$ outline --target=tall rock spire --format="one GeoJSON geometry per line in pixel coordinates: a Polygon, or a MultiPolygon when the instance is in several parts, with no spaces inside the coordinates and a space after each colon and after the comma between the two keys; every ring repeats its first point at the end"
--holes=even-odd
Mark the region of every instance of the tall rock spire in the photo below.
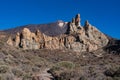
{"type": "Polygon", "coordinates": [[[86,27],[90,25],[87,19],[85,22],[84,28],[85,27],[86,27]]]}
{"type": "Polygon", "coordinates": [[[19,46],[20,42],[20,33],[18,31],[15,37],[15,45],[16,47],[19,46]]]}
{"type": "Polygon", "coordinates": [[[81,25],[80,20],[81,22],[80,15],[81,14],[77,14],[75,18],[75,25],[78,27],[82,26],[81,25]]]}

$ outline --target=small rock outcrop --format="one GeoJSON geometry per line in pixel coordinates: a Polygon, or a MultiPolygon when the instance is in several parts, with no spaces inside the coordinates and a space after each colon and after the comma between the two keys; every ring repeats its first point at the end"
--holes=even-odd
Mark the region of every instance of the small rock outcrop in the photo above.
{"type": "MultiPolygon", "coordinates": [[[[12,39],[8,39],[7,43],[12,46],[13,46],[14,43],[16,47],[20,47],[24,49],[40,49],[45,48],[53,50],[54,49],[63,49],[72,50],[78,52],[89,51],[89,52],[94,50],[98,50],[96,49],[103,47],[108,44],[108,40],[109,41],[106,36],[95,27],[91,25],[87,20],[84,25],[85,26],[81,26],[80,20],[81,22],[80,15],[81,14],[77,14],[75,18],[73,18],[71,22],[65,23],[68,24],[68,28],[65,34],[61,34],[57,36],[50,36],[43,33],[39,30],[35,30],[37,31],[35,33],[31,32],[28,28],[24,28],[21,32],[22,33],[17,33],[15,37],[15,41],[12,41],[12,39]]],[[[63,22],[61,23],[59,23],[59,27],[63,26],[64,25],[63,22]]]]}
{"type": "Polygon", "coordinates": [[[11,46],[13,46],[13,41],[11,37],[9,37],[7,41],[7,44],[11,46]]]}
{"type": "Polygon", "coordinates": [[[22,47],[24,49],[39,49],[39,45],[37,43],[37,38],[34,32],[33,34],[28,28],[24,28],[21,33],[20,38],[21,43],[20,41],[20,47],[22,47]]]}
{"type": "Polygon", "coordinates": [[[15,46],[18,47],[20,43],[20,33],[18,31],[15,37],[15,46]]]}

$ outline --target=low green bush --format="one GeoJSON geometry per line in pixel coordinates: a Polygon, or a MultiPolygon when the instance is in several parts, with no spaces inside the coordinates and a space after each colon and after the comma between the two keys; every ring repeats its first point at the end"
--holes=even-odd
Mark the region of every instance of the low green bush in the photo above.
{"type": "Polygon", "coordinates": [[[57,63],[51,68],[52,73],[53,72],[66,70],[72,70],[75,66],[76,65],[72,62],[68,61],[62,61],[57,63]]]}

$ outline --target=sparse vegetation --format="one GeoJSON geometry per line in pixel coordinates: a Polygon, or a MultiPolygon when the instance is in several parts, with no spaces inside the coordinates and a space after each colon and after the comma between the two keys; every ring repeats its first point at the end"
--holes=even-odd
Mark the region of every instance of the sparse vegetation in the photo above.
{"type": "Polygon", "coordinates": [[[18,78],[22,80],[31,80],[33,79],[33,75],[38,75],[44,71],[46,69],[48,69],[48,71],[54,78],[54,80],[93,80],[93,79],[100,80],[119,80],[120,78],[120,63],[119,65],[120,59],[120,55],[109,54],[103,50],[103,52],[96,51],[98,52],[95,53],[102,53],[102,55],[101,57],[97,57],[94,53],[91,52],[91,53],[88,52],[78,53],[70,51],[62,50],[50,50],[46,49],[36,50],[23,50],[19,48],[13,48],[10,46],[3,44],[5,45],[0,45],[0,80],[14,80],[14,78],[18,78]]]}
{"type": "Polygon", "coordinates": [[[6,65],[0,65],[0,73],[6,73],[9,69],[10,68],[6,65]]]}
{"type": "Polygon", "coordinates": [[[63,61],[59,62],[52,67],[51,69],[55,71],[63,70],[67,70],[65,69],[69,70],[73,70],[71,69],[75,68],[75,64],[69,61],[63,61]]]}
{"type": "Polygon", "coordinates": [[[111,67],[104,72],[105,75],[110,77],[114,80],[119,80],[120,78],[120,66],[117,66],[115,65],[111,67]]]}
{"type": "Polygon", "coordinates": [[[13,71],[12,72],[15,76],[20,77],[24,74],[23,73],[21,70],[15,68],[11,70],[13,71]]]}
{"type": "Polygon", "coordinates": [[[25,75],[24,73],[23,80],[32,80],[32,75],[28,73],[26,73],[25,75]]]}

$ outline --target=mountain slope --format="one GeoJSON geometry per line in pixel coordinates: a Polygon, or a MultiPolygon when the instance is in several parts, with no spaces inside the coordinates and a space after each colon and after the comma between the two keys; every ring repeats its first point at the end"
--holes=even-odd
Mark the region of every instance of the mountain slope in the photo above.
{"type": "Polygon", "coordinates": [[[32,32],[36,32],[34,31],[39,30],[43,33],[49,36],[54,36],[58,35],[63,34],[65,33],[68,27],[68,26],[65,22],[61,21],[57,21],[57,22],[46,24],[37,24],[39,25],[34,24],[22,26],[11,29],[5,30],[5,32],[10,34],[14,34],[18,32],[21,32],[23,28],[29,28],[32,32]],[[63,23],[62,27],[58,25],[61,23],[63,23]]]}
{"type": "Polygon", "coordinates": [[[84,26],[80,26],[80,15],[77,15],[75,19],[72,19],[72,21],[67,23],[62,21],[55,22],[55,23],[36,25],[28,25],[7,30],[3,31],[5,32],[0,32],[0,80],[119,80],[120,78],[120,40],[115,39],[107,36],[101,32],[95,27],[91,25],[88,21],[86,21],[84,26]],[[12,44],[10,45],[6,44],[8,43],[12,44]]]}

